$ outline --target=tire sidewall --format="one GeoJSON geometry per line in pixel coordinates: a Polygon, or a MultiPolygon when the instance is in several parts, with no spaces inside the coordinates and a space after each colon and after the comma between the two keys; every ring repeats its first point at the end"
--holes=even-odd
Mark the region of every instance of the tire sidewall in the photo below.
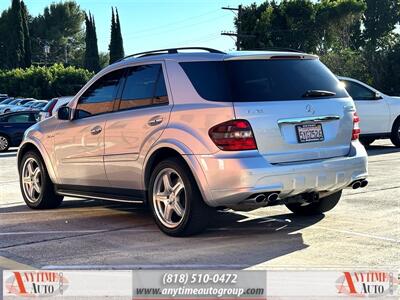
{"type": "Polygon", "coordinates": [[[391,140],[393,144],[397,147],[400,147],[400,135],[399,131],[400,127],[400,118],[398,119],[397,119],[393,126],[392,132],[391,135],[391,140]]]}
{"type": "Polygon", "coordinates": [[[191,175],[186,168],[181,166],[176,159],[168,159],[163,161],[156,166],[151,175],[148,188],[148,200],[150,207],[152,211],[153,217],[156,223],[161,230],[167,234],[173,236],[178,236],[182,235],[185,231],[187,227],[191,217],[193,204],[192,202],[196,200],[197,195],[194,193],[192,183],[189,176],[191,175]],[[154,205],[153,200],[153,189],[156,177],[162,170],[168,168],[170,168],[175,170],[179,175],[184,183],[185,189],[185,196],[186,200],[185,207],[185,213],[182,222],[175,228],[169,228],[162,224],[162,223],[157,216],[154,205]]]}

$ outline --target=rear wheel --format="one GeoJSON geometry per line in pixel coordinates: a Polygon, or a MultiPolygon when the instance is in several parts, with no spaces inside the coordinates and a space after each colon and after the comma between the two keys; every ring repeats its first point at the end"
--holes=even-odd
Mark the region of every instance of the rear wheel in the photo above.
{"type": "Polygon", "coordinates": [[[0,152],[4,152],[8,150],[10,146],[10,142],[8,137],[4,135],[0,134],[0,152]]]}
{"type": "Polygon", "coordinates": [[[368,147],[377,139],[371,138],[367,138],[363,137],[365,138],[360,138],[360,142],[366,147],[368,147]]]}
{"type": "Polygon", "coordinates": [[[152,173],[149,184],[148,197],[155,221],[160,229],[165,233],[171,236],[189,236],[200,232],[204,230],[208,224],[211,214],[215,210],[206,205],[203,200],[201,194],[190,170],[182,161],[177,158],[170,158],[163,161],[157,165],[152,173]]]}
{"type": "Polygon", "coordinates": [[[342,191],[340,191],[323,198],[322,198],[317,202],[312,203],[308,204],[296,203],[288,204],[286,205],[289,210],[296,214],[301,215],[317,215],[329,211],[335,207],[339,201],[341,197],[342,193],[342,191]]]}
{"type": "Polygon", "coordinates": [[[399,117],[395,123],[394,123],[391,135],[391,140],[392,142],[395,146],[400,148],[400,119],[399,117]]]}
{"type": "Polygon", "coordinates": [[[29,151],[23,156],[19,171],[20,181],[20,186],[24,200],[28,207],[35,209],[44,209],[55,208],[59,206],[63,200],[63,196],[57,195],[55,192],[54,185],[49,177],[45,166],[40,156],[35,151],[29,151]]]}

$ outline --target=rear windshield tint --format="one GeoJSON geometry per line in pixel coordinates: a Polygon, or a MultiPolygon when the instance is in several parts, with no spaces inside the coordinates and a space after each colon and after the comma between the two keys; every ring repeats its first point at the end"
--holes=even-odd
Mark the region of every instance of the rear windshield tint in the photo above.
{"type": "MultiPolygon", "coordinates": [[[[306,92],[311,90],[326,91],[336,93],[328,98],[349,97],[344,88],[340,86],[339,82],[326,66],[316,59],[272,59],[270,60],[243,60],[229,61],[183,62],[180,64],[189,78],[197,92],[203,98],[210,101],[235,102],[278,101],[289,100],[296,100],[303,99],[306,92]]],[[[313,99],[327,98],[325,97],[313,97],[313,99]]]]}

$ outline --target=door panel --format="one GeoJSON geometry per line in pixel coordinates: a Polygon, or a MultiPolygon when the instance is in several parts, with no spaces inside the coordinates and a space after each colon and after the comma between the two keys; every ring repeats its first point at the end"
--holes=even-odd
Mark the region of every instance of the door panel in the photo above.
{"type": "Polygon", "coordinates": [[[134,189],[139,190],[143,188],[141,185],[142,164],[139,158],[140,154],[145,154],[151,146],[161,135],[168,122],[170,112],[173,106],[169,104],[162,66],[159,62],[154,64],[142,65],[129,68],[126,73],[125,85],[122,90],[118,106],[119,111],[114,113],[106,122],[105,131],[105,145],[104,162],[107,176],[112,186],[118,188],[134,189]]]}
{"type": "Polygon", "coordinates": [[[103,156],[104,154],[104,130],[106,120],[113,110],[114,105],[120,81],[124,72],[123,70],[118,70],[106,74],[95,82],[83,93],[76,106],[73,121],[61,121],[55,133],[54,146],[57,164],[58,176],[61,184],[68,185],[93,186],[99,186],[106,187],[110,185],[105,172],[103,156]]]}
{"type": "Polygon", "coordinates": [[[71,121],[63,121],[58,127],[55,132],[54,145],[58,175],[61,184],[92,186],[108,186],[109,184],[105,173],[103,161],[104,147],[104,137],[105,115],[100,115],[89,118],[79,119],[71,121]],[[91,132],[94,127],[101,127],[102,131],[97,134],[91,132]]]}

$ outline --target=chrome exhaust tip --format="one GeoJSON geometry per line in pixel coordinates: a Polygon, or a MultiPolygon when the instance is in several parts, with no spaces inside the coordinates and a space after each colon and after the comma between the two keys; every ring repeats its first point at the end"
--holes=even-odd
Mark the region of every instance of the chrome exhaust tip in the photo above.
{"type": "Polygon", "coordinates": [[[254,199],[256,203],[260,203],[265,201],[267,199],[265,195],[264,194],[260,194],[258,195],[257,195],[254,199]]]}
{"type": "Polygon", "coordinates": [[[274,202],[278,199],[279,195],[278,193],[273,193],[269,194],[267,198],[268,202],[274,202]]]}
{"type": "Polygon", "coordinates": [[[352,186],[353,189],[357,189],[361,187],[361,182],[359,181],[357,181],[353,183],[352,186]]]}
{"type": "Polygon", "coordinates": [[[360,183],[360,187],[363,188],[367,186],[368,185],[368,181],[366,180],[362,180],[360,183]]]}

